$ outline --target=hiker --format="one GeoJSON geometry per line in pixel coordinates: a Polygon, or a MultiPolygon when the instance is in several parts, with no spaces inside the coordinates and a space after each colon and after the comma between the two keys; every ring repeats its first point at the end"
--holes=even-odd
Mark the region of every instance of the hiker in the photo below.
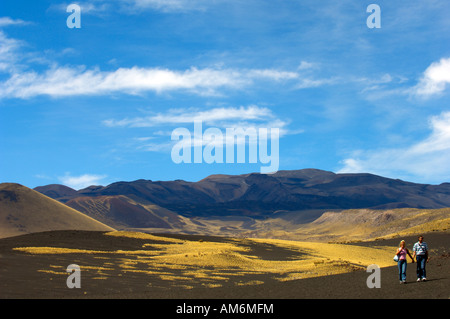
{"type": "Polygon", "coordinates": [[[414,263],[414,259],[411,255],[409,251],[406,247],[406,241],[402,240],[399,245],[399,247],[396,254],[399,258],[398,257],[398,262],[399,276],[400,284],[405,284],[406,282],[406,273],[407,263],[406,254],[407,256],[408,254],[412,261],[412,263],[414,263]]]}
{"type": "Polygon", "coordinates": [[[426,262],[427,264],[429,260],[428,253],[428,248],[427,244],[423,241],[424,237],[422,235],[418,237],[418,242],[414,244],[413,249],[413,255],[416,259],[417,265],[417,280],[418,282],[422,281],[426,281],[426,262]]]}

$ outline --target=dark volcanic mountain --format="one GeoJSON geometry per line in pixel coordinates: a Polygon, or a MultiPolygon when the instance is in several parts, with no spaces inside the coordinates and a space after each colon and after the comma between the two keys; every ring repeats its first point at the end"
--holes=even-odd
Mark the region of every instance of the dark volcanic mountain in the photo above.
{"type": "Polygon", "coordinates": [[[450,207],[450,183],[435,185],[419,184],[386,178],[370,174],[339,174],[313,169],[281,171],[271,175],[258,174],[232,175],[212,175],[198,182],[174,181],[161,181],[139,180],[132,182],[119,182],[106,186],[92,186],[78,191],[53,185],[38,187],[36,190],[92,216],[92,208],[96,210],[96,218],[102,220],[99,215],[112,214],[119,222],[121,214],[126,214],[128,220],[132,221],[133,227],[138,227],[141,223],[163,225],[169,219],[177,219],[173,212],[185,217],[238,216],[246,216],[256,218],[267,218],[278,212],[310,210],[338,210],[362,208],[386,209],[412,207],[417,208],[437,208],[450,207]],[[143,221],[144,209],[148,210],[148,206],[152,208],[153,215],[151,221],[143,221]]]}
{"type": "Polygon", "coordinates": [[[65,199],[70,199],[74,197],[77,197],[78,195],[77,191],[69,187],[62,185],[56,184],[52,184],[50,185],[39,187],[35,187],[37,188],[33,189],[49,197],[54,199],[58,199],[60,201],[64,203],[65,199]]]}

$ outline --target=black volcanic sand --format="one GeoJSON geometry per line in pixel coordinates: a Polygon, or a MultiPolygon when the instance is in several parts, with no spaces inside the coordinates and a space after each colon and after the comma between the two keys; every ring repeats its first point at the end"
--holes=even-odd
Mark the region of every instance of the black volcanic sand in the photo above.
{"type": "MultiPolygon", "coordinates": [[[[207,288],[191,280],[192,289],[182,289],[178,287],[172,287],[171,282],[162,280],[157,276],[140,273],[123,273],[118,269],[106,279],[94,279],[99,276],[95,271],[82,271],[81,289],[69,289],[66,285],[67,275],[46,273],[38,270],[49,270],[50,265],[58,265],[64,267],[74,263],[82,266],[101,266],[104,262],[100,256],[83,254],[35,255],[12,250],[16,247],[33,247],[44,246],[108,251],[123,250],[137,250],[149,240],[104,236],[102,232],[68,231],[56,231],[24,235],[0,240],[0,298],[98,298],[203,299],[291,299],[314,298],[409,298],[413,299],[430,298],[442,298],[446,299],[450,297],[450,257],[449,253],[450,241],[450,233],[435,233],[425,234],[425,239],[431,250],[431,259],[427,266],[427,282],[415,282],[415,264],[408,263],[407,276],[408,283],[404,285],[399,284],[397,266],[393,261],[393,266],[381,269],[381,289],[368,289],[366,283],[367,278],[370,274],[363,271],[355,271],[344,274],[281,282],[276,280],[269,275],[253,275],[237,276],[219,288],[207,288]],[[265,284],[249,286],[236,286],[235,281],[262,280],[265,284]]],[[[268,244],[262,244],[244,240],[237,244],[252,248],[249,253],[268,260],[288,260],[302,258],[302,254],[268,244]]],[[[227,242],[231,239],[205,236],[175,235],[164,236],[189,240],[197,240],[227,242]]],[[[362,246],[392,246],[394,252],[400,239],[392,239],[356,244],[362,246]]],[[[415,237],[406,237],[407,247],[411,248],[416,239],[415,237]]],[[[179,270],[166,269],[165,271],[175,273],[179,270]]],[[[116,255],[117,260],[125,256],[116,255]]]]}

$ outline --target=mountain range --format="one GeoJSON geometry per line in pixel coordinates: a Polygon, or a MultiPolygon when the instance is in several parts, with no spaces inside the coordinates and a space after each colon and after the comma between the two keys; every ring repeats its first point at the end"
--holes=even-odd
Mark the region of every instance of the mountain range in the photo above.
{"type": "Polygon", "coordinates": [[[285,216],[297,222],[310,222],[316,219],[325,211],[336,211],[352,209],[368,209],[377,210],[401,208],[419,208],[434,209],[450,207],[450,182],[437,185],[420,184],[368,174],[337,174],[332,172],[314,169],[280,171],[274,174],[212,175],[197,182],[189,182],[181,180],[164,181],[139,180],[131,182],[118,182],[105,186],[91,186],[77,191],[62,185],[50,185],[38,187],[34,189],[112,227],[123,228],[186,228],[188,223],[196,227],[202,227],[200,220],[211,219],[246,221],[251,224],[256,220],[285,216]]]}
{"type": "Polygon", "coordinates": [[[131,182],[119,182],[104,186],[92,186],[79,190],[56,184],[38,187],[33,190],[19,184],[9,183],[0,184],[0,238],[35,232],[54,230],[91,230],[95,231],[130,230],[159,233],[195,234],[238,237],[251,237],[305,240],[357,240],[365,238],[384,237],[401,232],[417,232],[449,229],[450,184],[430,185],[407,182],[369,174],[339,174],[313,169],[291,171],[281,171],[275,174],[213,175],[196,182],[139,180],[131,182]]]}

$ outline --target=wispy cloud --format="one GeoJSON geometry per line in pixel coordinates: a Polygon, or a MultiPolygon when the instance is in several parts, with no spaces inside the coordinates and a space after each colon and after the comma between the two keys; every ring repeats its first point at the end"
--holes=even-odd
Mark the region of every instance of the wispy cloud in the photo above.
{"type": "Polygon", "coordinates": [[[300,76],[296,73],[270,69],[264,70],[244,70],[234,69],[192,68],[182,71],[157,68],[142,68],[138,67],[122,68],[110,72],[102,71],[98,68],[90,69],[82,67],[54,67],[41,74],[34,71],[25,72],[13,74],[8,80],[3,83],[0,89],[0,98],[29,98],[41,95],[45,95],[53,97],[59,97],[81,95],[98,95],[114,93],[140,94],[147,91],[159,92],[183,90],[202,95],[213,95],[218,94],[218,90],[223,88],[240,89],[250,86],[259,80],[279,81],[284,79],[290,80],[300,76]]]}
{"type": "MultiPolygon", "coordinates": [[[[101,15],[107,13],[108,11],[117,10],[118,7],[121,13],[132,14],[138,14],[144,11],[152,10],[166,13],[177,12],[186,12],[191,11],[206,10],[207,7],[212,4],[223,0],[96,0],[94,1],[82,1],[76,2],[81,8],[82,14],[101,15]]],[[[52,5],[49,9],[65,10],[70,3],[64,3],[62,4],[52,5]]]]}
{"type": "Polygon", "coordinates": [[[450,167],[447,162],[450,157],[450,112],[444,112],[441,114],[430,118],[429,123],[431,132],[428,137],[416,143],[406,147],[372,150],[363,150],[355,151],[352,156],[343,161],[344,166],[340,169],[339,173],[355,173],[368,172],[388,176],[395,176],[405,178],[414,178],[419,181],[430,182],[448,181],[450,178],[450,167]]]}
{"type": "Polygon", "coordinates": [[[17,54],[18,49],[21,47],[22,43],[18,40],[7,37],[5,33],[0,29],[0,72],[12,72],[20,59],[17,54]]]}
{"type": "Polygon", "coordinates": [[[127,118],[119,120],[110,119],[103,121],[103,125],[110,127],[146,128],[155,127],[167,127],[193,123],[200,121],[206,125],[214,126],[222,129],[239,127],[266,128],[276,128],[280,129],[280,135],[303,133],[302,130],[291,131],[287,128],[289,121],[280,119],[268,108],[251,105],[246,107],[226,107],[214,108],[207,110],[201,110],[193,108],[183,109],[174,109],[164,113],[159,113],[154,115],[132,118],[127,118]]]}
{"type": "MultiPolygon", "coordinates": [[[[203,96],[223,95],[228,90],[243,90],[259,83],[267,87],[267,81],[294,89],[301,89],[311,87],[317,87],[331,82],[323,79],[315,80],[313,75],[302,70],[312,69],[312,64],[304,61],[297,70],[292,71],[275,68],[256,69],[234,68],[224,68],[217,66],[200,68],[194,67],[182,70],[177,70],[165,68],[149,68],[136,66],[129,68],[120,68],[110,71],[104,71],[97,67],[89,68],[83,65],[75,66],[60,66],[56,61],[46,61],[50,67],[43,71],[36,71],[32,69],[32,64],[25,64],[16,69],[18,61],[22,60],[27,55],[21,50],[23,43],[18,40],[7,37],[0,29],[0,69],[10,73],[10,77],[0,83],[0,98],[12,98],[27,99],[39,96],[46,96],[57,98],[83,95],[88,96],[118,93],[137,95],[149,92],[159,93],[181,91],[203,96]]],[[[38,60],[39,56],[32,55],[34,59],[38,60]]]]}
{"type": "Polygon", "coordinates": [[[266,121],[270,118],[274,117],[270,109],[251,105],[253,106],[236,108],[234,107],[228,107],[214,108],[209,110],[183,109],[173,109],[166,113],[159,113],[153,116],[139,117],[131,119],[113,120],[106,120],[102,123],[109,127],[152,127],[170,124],[170,125],[174,125],[192,123],[196,121],[202,121],[208,124],[217,124],[218,122],[231,121],[246,121],[250,120],[255,121],[266,121]]]}
{"type": "Polygon", "coordinates": [[[135,11],[144,10],[156,10],[164,12],[179,12],[197,10],[205,10],[208,6],[223,0],[122,0],[122,4],[127,6],[131,10],[135,11]]]}
{"type": "Polygon", "coordinates": [[[9,17],[0,17],[0,27],[5,27],[15,25],[26,25],[31,23],[20,19],[13,19],[9,17]]]}
{"type": "MultiPolygon", "coordinates": [[[[259,130],[260,128],[275,129],[279,130],[280,137],[290,134],[298,134],[303,133],[303,130],[292,130],[288,128],[289,121],[278,118],[269,108],[253,105],[246,107],[220,107],[207,110],[201,110],[192,108],[184,109],[176,109],[163,113],[147,116],[117,120],[111,119],[103,121],[103,125],[112,128],[156,128],[154,127],[175,128],[182,125],[190,126],[197,122],[201,122],[204,130],[210,127],[217,128],[225,132],[227,128],[240,129],[238,128],[259,130]]],[[[162,132],[158,130],[150,137],[134,138],[131,143],[133,147],[139,150],[158,152],[165,152],[170,150],[174,143],[170,141],[171,131],[162,132]]],[[[219,143],[225,143],[225,141],[215,140],[219,143]]],[[[194,136],[192,142],[194,145],[194,136]]]]}
{"type": "MultiPolygon", "coordinates": [[[[224,68],[216,63],[211,67],[180,69],[138,67],[120,67],[110,71],[105,71],[97,67],[88,67],[83,65],[67,66],[61,66],[56,62],[41,57],[36,53],[32,53],[33,61],[44,61],[48,68],[41,71],[34,70],[29,53],[22,52],[24,45],[21,41],[7,37],[0,29],[0,71],[7,71],[11,76],[0,83],[0,99],[11,98],[28,99],[40,96],[48,96],[54,98],[116,94],[140,95],[149,92],[159,93],[172,92],[183,92],[203,96],[223,96],[229,90],[241,91],[259,84],[263,87],[267,87],[268,82],[282,86],[290,90],[312,88],[338,83],[338,78],[320,78],[320,69],[316,64],[304,61],[296,68],[289,70],[278,68],[224,68]],[[22,66],[17,64],[22,60],[22,66]]],[[[38,69],[42,69],[42,63],[38,69]]]]}
{"type": "MultiPolygon", "coordinates": [[[[91,1],[75,2],[80,6],[82,14],[92,15],[97,16],[97,15],[101,16],[108,13],[108,11],[117,10],[114,6],[114,2],[108,1],[104,1],[101,0],[97,1],[91,1]]],[[[62,12],[66,12],[68,6],[74,2],[68,2],[64,3],[54,4],[50,6],[49,10],[53,10],[62,12]]]]}
{"type": "Polygon", "coordinates": [[[376,100],[388,98],[395,96],[401,96],[426,99],[443,94],[450,85],[450,58],[441,58],[438,62],[434,62],[424,71],[420,75],[419,79],[412,86],[411,83],[413,80],[401,75],[394,75],[387,73],[379,77],[371,78],[363,77],[352,79],[356,84],[363,85],[362,93],[370,100],[376,100]]]}
{"type": "Polygon", "coordinates": [[[95,185],[99,185],[101,181],[105,179],[108,176],[104,175],[94,175],[86,174],[79,176],[71,176],[70,174],[66,174],[66,175],[58,178],[62,184],[77,190],[85,188],[89,186],[95,185]]]}
{"type": "Polygon", "coordinates": [[[196,0],[191,1],[175,0],[128,0],[125,2],[127,2],[139,8],[148,8],[162,10],[180,10],[189,6],[193,6],[189,2],[193,3],[198,2],[200,1],[196,0]]]}

